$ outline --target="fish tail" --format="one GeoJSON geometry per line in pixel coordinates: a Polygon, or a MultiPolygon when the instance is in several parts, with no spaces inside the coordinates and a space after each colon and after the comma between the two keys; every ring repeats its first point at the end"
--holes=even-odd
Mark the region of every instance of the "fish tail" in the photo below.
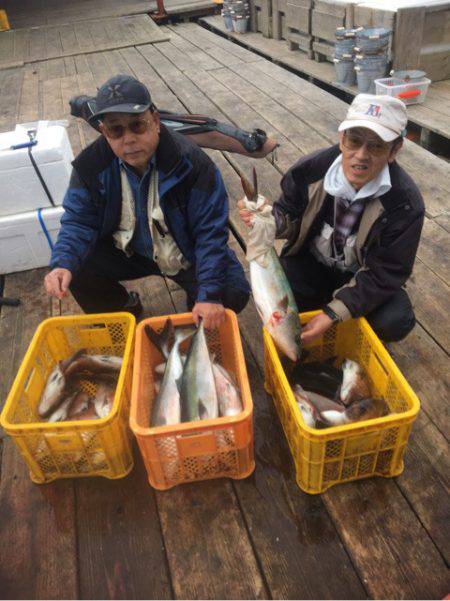
{"type": "Polygon", "coordinates": [[[150,325],[146,324],[144,327],[145,332],[150,341],[154,344],[163,356],[167,359],[169,355],[169,344],[171,336],[174,330],[172,320],[168,318],[161,333],[157,333],[150,325]]]}

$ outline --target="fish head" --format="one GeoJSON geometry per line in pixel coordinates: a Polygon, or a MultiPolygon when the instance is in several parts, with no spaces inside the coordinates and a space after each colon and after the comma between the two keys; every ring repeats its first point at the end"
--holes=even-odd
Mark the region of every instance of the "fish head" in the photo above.
{"type": "Polygon", "coordinates": [[[350,421],[359,421],[381,417],[389,413],[389,408],[384,400],[380,398],[369,397],[356,402],[347,408],[346,413],[350,421]]]}

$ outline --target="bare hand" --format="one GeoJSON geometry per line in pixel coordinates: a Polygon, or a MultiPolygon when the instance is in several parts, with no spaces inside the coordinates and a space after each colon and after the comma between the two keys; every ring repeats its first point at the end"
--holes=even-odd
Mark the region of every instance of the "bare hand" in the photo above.
{"type": "Polygon", "coordinates": [[[237,205],[239,209],[239,214],[243,222],[247,227],[251,228],[253,224],[253,214],[245,208],[244,201],[243,199],[238,201],[237,205]]]}
{"type": "Polygon", "coordinates": [[[329,316],[322,312],[311,319],[303,328],[301,336],[301,340],[305,343],[309,343],[318,338],[326,332],[333,324],[333,320],[329,316]]]}
{"type": "Polygon", "coordinates": [[[72,274],[69,270],[62,268],[55,268],[49,273],[45,276],[44,281],[46,292],[50,295],[60,299],[67,296],[67,292],[72,278],[72,274]]]}
{"type": "Polygon", "coordinates": [[[201,302],[197,302],[194,307],[192,313],[195,324],[199,325],[199,319],[203,318],[205,328],[212,329],[216,328],[222,324],[225,318],[225,310],[222,304],[201,302]]]}

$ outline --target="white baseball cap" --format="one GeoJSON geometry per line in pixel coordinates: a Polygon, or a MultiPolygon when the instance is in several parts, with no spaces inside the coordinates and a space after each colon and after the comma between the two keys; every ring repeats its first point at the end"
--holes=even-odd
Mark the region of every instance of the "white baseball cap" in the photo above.
{"type": "Polygon", "coordinates": [[[399,99],[385,95],[380,95],[358,94],[354,99],[349,108],[345,119],[340,125],[338,130],[343,131],[351,128],[360,127],[367,128],[375,132],[384,141],[389,142],[405,134],[407,122],[407,113],[405,104],[399,99]]]}

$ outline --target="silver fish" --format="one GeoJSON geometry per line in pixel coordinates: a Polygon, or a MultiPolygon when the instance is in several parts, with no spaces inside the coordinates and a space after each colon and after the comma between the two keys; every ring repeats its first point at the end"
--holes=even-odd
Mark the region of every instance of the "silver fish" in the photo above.
{"type": "Polygon", "coordinates": [[[356,362],[349,359],[345,359],[342,366],[343,376],[342,383],[338,392],[339,399],[344,405],[348,406],[356,401],[365,399],[371,396],[369,381],[362,367],[356,362]]]}
{"type": "MultiPolygon", "coordinates": [[[[299,360],[301,352],[301,328],[298,309],[290,286],[275,249],[271,247],[262,260],[263,265],[256,260],[250,260],[250,276],[252,292],[256,307],[264,325],[271,335],[276,345],[281,352],[295,362],[299,360]]],[[[241,175],[241,181],[247,200],[256,204],[258,196],[256,172],[253,168],[253,186],[241,175]]],[[[252,234],[250,230],[250,238],[252,234]]]]}
{"type": "Polygon", "coordinates": [[[161,354],[167,361],[170,351],[170,341],[174,334],[174,328],[172,320],[168,318],[165,323],[164,327],[160,333],[156,332],[151,326],[147,324],[144,326],[144,330],[147,336],[152,343],[159,350],[161,354]]]}
{"type": "Polygon", "coordinates": [[[305,423],[308,427],[314,428],[316,423],[317,413],[311,405],[309,400],[304,390],[299,385],[295,385],[293,389],[294,396],[305,423]]]}
{"type": "Polygon", "coordinates": [[[79,421],[98,419],[98,415],[96,411],[95,407],[91,399],[90,399],[88,404],[86,408],[75,416],[73,419],[79,421]]]}
{"type": "Polygon", "coordinates": [[[181,397],[182,401],[181,416],[183,422],[214,418],[218,417],[218,401],[211,359],[208,348],[202,319],[193,337],[184,367],[181,383],[181,397]]]}
{"type": "Polygon", "coordinates": [[[231,376],[225,368],[216,362],[213,362],[212,366],[219,407],[219,415],[229,417],[234,416],[242,412],[243,408],[239,391],[231,376]]]}
{"type": "Polygon", "coordinates": [[[192,329],[187,330],[181,328],[177,328],[174,335],[175,339],[173,346],[168,356],[166,365],[162,381],[159,386],[156,398],[153,403],[150,423],[152,427],[158,426],[178,424],[181,420],[181,416],[180,393],[179,386],[183,371],[183,365],[179,349],[181,343],[194,333],[192,329]]]}
{"type": "Polygon", "coordinates": [[[67,359],[59,362],[57,364],[50,374],[48,378],[38,406],[38,414],[42,417],[46,417],[63,401],[63,394],[66,383],[67,371],[70,367],[72,363],[77,361],[80,356],[84,353],[84,348],[67,359]]]}
{"type": "Polygon", "coordinates": [[[105,417],[110,413],[114,400],[116,383],[114,377],[109,377],[105,374],[101,375],[103,376],[92,379],[97,383],[97,389],[94,397],[92,401],[99,419],[105,417]]]}

